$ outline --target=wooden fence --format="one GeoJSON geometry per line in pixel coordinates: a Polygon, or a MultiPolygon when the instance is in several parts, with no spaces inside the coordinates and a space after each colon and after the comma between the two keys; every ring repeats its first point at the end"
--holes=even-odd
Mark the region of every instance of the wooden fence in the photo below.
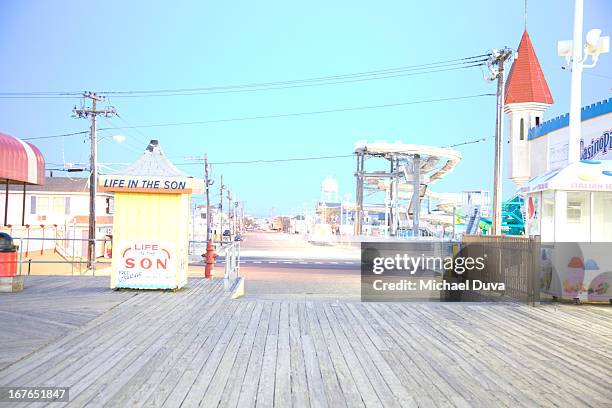
{"type": "Polygon", "coordinates": [[[485,268],[480,271],[476,270],[470,271],[469,280],[477,279],[484,282],[497,283],[504,283],[505,289],[498,294],[504,297],[526,302],[535,306],[540,300],[540,267],[539,263],[540,255],[540,237],[469,235],[464,235],[461,245],[462,255],[472,257],[484,257],[485,268]]]}

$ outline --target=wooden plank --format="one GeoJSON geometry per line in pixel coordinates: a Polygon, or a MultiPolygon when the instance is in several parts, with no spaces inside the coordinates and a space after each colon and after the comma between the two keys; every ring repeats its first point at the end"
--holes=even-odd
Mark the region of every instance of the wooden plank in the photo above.
{"type": "MultiPolygon", "coordinates": [[[[214,334],[207,339],[191,362],[178,371],[179,381],[163,404],[162,406],[171,407],[179,406],[193,386],[200,372],[206,363],[209,357],[213,354],[213,359],[219,352],[219,343],[223,341],[228,341],[226,336],[231,336],[239,321],[240,313],[247,304],[240,302],[229,303],[228,311],[231,309],[231,314],[225,314],[219,321],[214,330],[214,334]]],[[[158,400],[153,400],[151,406],[158,406],[158,400]]]]}
{"type": "Polygon", "coordinates": [[[278,336],[280,312],[280,302],[273,302],[266,340],[265,347],[257,395],[256,406],[267,407],[273,406],[274,402],[274,395],[275,373],[277,357],[278,336]]]}
{"type": "Polygon", "coordinates": [[[346,303],[342,308],[347,319],[353,326],[363,346],[364,351],[369,354],[371,360],[381,375],[384,381],[393,394],[400,405],[404,407],[416,407],[417,403],[400,381],[392,368],[384,358],[380,351],[381,349],[387,351],[389,346],[384,341],[367,323],[363,317],[357,311],[354,304],[350,303],[346,303]]]}
{"type": "Polygon", "coordinates": [[[195,337],[190,343],[185,352],[177,355],[177,360],[168,365],[157,370],[154,376],[147,381],[144,392],[149,398],[141,398],[137,400],[141,406],[154,407],[162,406],[165,401],[182,379],[182,375],[195,375],[193,372],[201,360],[205,358],[204,353],[211,347],[210,344],[216,342],[225,326],[223,324],[227,325],[236,311],[236,305],[231,303],[227,303],[224,298],[221,307],[217,312],[212,314],[210,319],[202,325],[199,325],[195,337]]]}
{"type": "MultiPolygon", "coordinates": [[[[601,377],[593,374],[590,370],[581,372],[580,376],[573,375],[577,367],[585,367],[581,360],[583,353],[572,352],[557,344],[549,344],[554,341],[546,334],[545,325],[541,331],[525,329],[526,321],[513,322],[506,312],[503,317],[492,314],[486,309],[478,307],[471,311],[473,315],[478,316],[481,312],[485,314],[481,318],[483,322],[491,320],[499,329],[491,331],[497,335],[497,339],[489,337],[490,341],[496,344],[511,344],[514,353],[510,355],[519,367],[529,369],[536,373],[534,380],[544,375],[546,379],[545,383],[552,380],[557,384],[572,383],[581,385],[590,389],[589,397],[585,397],[571,393],[567,388],[561,389],[557,392],[548,394],[548,398],[557,402],[578,400],[578,404],[589,404],[589,401],[599,401],[603,402],[608,398],[612,397],[612,393],[605,384],[601,382],[601,377]]],[[[588,334],[584,338],[584,343],[588,342],[588,334]]],[[[540,388],[546,388],[543,384],[540,388]]]]}
{"type": "Polygon", "coordinates": [[[291,398],[291,406],[300,408],[305,407],[310,407],[309,397],[306,373],[301,335],[301,323],[305,324],[305,322],[301,322],[297,302],[289,302],[289,332],[290,358],[291,398]]]}
{"type": "Polygon", "coordinates": [[[221,393],[225,387],[229,372],[235,360],[238,349],[251,319],[255,302],[243,302],[245,306],[240,313],[238,324],[232,334],[226,329],[226,337],[220,340],[206,362],[193,385],[180,406],[186,408],[202,406],[217,406],[221,397],[221,393]]]}
{"type": "Polygon", "coordinates": [[[222,393],[219,403],[219,407],[237,407],[243,382],[252,381],[246,377],[247,369],[257,332],[261,324],[264,307],[262,302],[257,302],[251,320],[239,349],[233,366],[227,380],[225,388],[222,393]]]}
{"type": "Polygon", "coordinates": [[[368,305],[369,319],[378,319],[374,324],[374,328],[383,338],[385,343],[394,345],[388,348],[390,349],[380,351],[394,371],[402,384],[407,390],[412,395],[419,407],[439,407],[454,406],[448,399],[438,394],[434,397],[430,396],[426,390],[435,388],[430,382],[429,378],[422,372],[411,358],[411,356],[415,351],[407,345],[401,336],[396,336],[397,331],[394,326],[389,325],[379,313],[376,305],[368,305]]]}
{"type": "Polygon", "coordinates": [[[279,407],[286,407],[291,406],[291,358],[289,326],[289,302],[282,302],[280,305],[280,311],[278,331],[276,367],[275,372],[274,397],[274,406],[279,407]]]}
{"type": "Polygon", "coordinates": [[[109,341],[108,346],[104,352],[88,357],[89,362],[65,379],[62,378],[68,370],[55,377],[53,381],[69,384],[78,396],[71,401],[69,405],[79,406],[85,404],[97,406],[101,406],[114,396],[160,349],[165,344],[189,321],[191,312],[198,313],[199,309],[203,307],[203,302],[189,301],[197,299],[199,291],[195,291],[186,296],[171,296],[166,299],[167,302],[160,302],[154,307],[149,308],[149,314],[146,320],[140,320],[134,323],[141,325],[142,329],[129,334],[119,333],[120,341],[109,341]],[[125,339],[127,343],[121,343],[125,339]]]}
{"type": "Polygon", "coordinates": [[[345,313],[343,304],[339,304],[332,308],[337,324],[343,331],[345,335],[350,341],[350,345],[362,367],[377,396],[385,407],[397,407],[401,406],[395,395],[373,361],[370,355],[367,351],[361,340],[362,335],[358,329],[347,317],[345,313]]]}
{"type": "Polygon", "coordinates": [[[316,313],[315,308],[312,302],[307,302],[305,310],[309,327],[316,353],[324,389],[328,403],[332,407],[338,407],[347,406],[347,402],[339,382],[335,368],[331,359],[324,339],[322,333],[316,313]]]}
{"type": "Polygon", "coordinates": [[[249,360],[245,381],[242,385],[237,407],[254,407],[257,401],[257,392],[259,383],[262,379],[261,372],[268,328],[271,317],[272,307],[271,303],[265,302],[263,307],[262,318],[258,327],[253,346],[249,360]]]}
{"type": "Polygon", "coordinates": [[[426,345],[423,352],[430,356],[429,365],[440,374],[454,390],[472,405],[492,405],[506,406],[503,400],[504,396],[497,396],[502,393],[488,393],[488,379],[476,371],[470,371],[471,366],[459,355],[445,352],[449,345],[439,342],[436,336],[428,330],[434,320],[438,325],[445,320],[444,310],[437,305],[430,306],[436,308],[436,320],[422,315],[418,312],[425,308],[421,305],[412,308],[405,305],[397,305],[397,310],[405,311],[410,309],[412,317],[420,323],[411,327],[412,331],[426,345]]]}
{"type": "Polygon", "coordinates": [[[382,402],[378,397],[376,391],[370,382],[364,368],[358,358],[351,344],[353,339],[349,339],[346,335],[336,317],[333,309],[340,306],[332,304],[324,309],[325,314],[332,332],[340,350],[350,370],[362,400],[367,407],[383,407],[382,402]]]}
{"type": "MultiPolygon", "coordinates": [[[[427,339],[415,334],[413,329],[418,325],[419,321],[411,314],[398,319],[394,314],[396,309],[401,307],[393,304],[380,304],[381,311],[380,315],[383,316],[390,326],[394,328],[403,345],[402,347],[414,367],[420,371],[420,375],[416,371],[414,378],[421,383],[422,389],[427,391],[428,395],[439,405],[448,405],[448,400],[452,404],[459,407],[471,407],[470,398],[462,395],[462,391],[457,392],[453,386],[453,380],[449,381],[447,375],[437,369],[437,364],[435,364],[435,356],[428,350],[427,343],[427,339]]],[[[415,305],[411,304],[407,311],[412,311],[415,305]]],[[[410,361],[405,363],[410,366],[410,361]]]]}
{"type": "MultiPolygon", "coordinates": [[[[433,328],[439,328],[444,332],[449,324],[441,313],[435,313],[438,317],[434,324],[426,325],[411,325],[406,328],[422,339],[426,339],[427,348],[439,350],[438,364],[429,363],[438,372],[452,369],[452,373],[458,381],[457,387],[462,387],[477,396],[478,400],[474,403],[502,406],[521,406],[521,402],[529,406],[529,400],[523,398],[520,389],[513,389],[505,385],[499,387],[487,374],[498,375],[494,372],[488,374],[486,365],[475,366],[476,357],[472,355],[464,355],[457,345],[461,341],[453,337],[445,337],[433,328]],[[516,393],[509,395],[508,390],[516,393]]],[[[380,314],[381,322],[387,317],[399,316],[398,319],[389,319],[391,325],[401,324],[403,319],[400,313],[410,311],[410,316],[418,316],[420,309],[410,308],[410,306],[399,305],[393,309],[398,310],[398,314],[380,314]]],[[[479,349],[476,341],[474,349],[479,349]]],[[[400,333],[400,341],[404,341],[400,333]]],[[[441,374],[443,378],[446,376],[441,374]]]]}
{"type": "Polygon", "coordinates": [[[146,365],[105,404],[110,407],[131,406],[138,406],[148,400],[152,394],[165,385],[164,379],[172,368],[176,367],[182,357],[189,360],[197,349],[194,345],[203,343],[207,337],[216,315],[221,312],[220,308],[225,304],[226,299],[219,295],[213,303],[206,302],[203,312],[200,317],[191,319],[191,323],[164,345],[160,351],[148,361],[146,365]]]}
{"type": "Polygon", "coordinates": [[[315,305],[315,310],[320,329],[320,338],[323,340],[326,347],[343,394],[346,401],[346,405],[350,407],[356,407],[365,406],[348,364],[343,355],[337,340],[332,330],[324,309],[331,306],[327,303],[319,302],[315,305]]]}
{"type": "MultiPolygon", "coordinates": [[[[121,326],[129,324],[128,319],[120,320],[119,318],[121,314],[126,314],[131,311],[129,306],[139,307],[138,305],[145,297],[133,296],[122,303],[125,307],[117,307],[111,310],[97,318],[89,324],[80,329],[69,333],[65,336],[51,343],[46,347],[33,354],[37,357],[20,360],[11,365],[10,370],[4,370],[0,372],[0,385],[8,380],[14,381],[18,381],[22,384],[27,384],[28,380],[22,377],[37,370],[45,372],[55,367],[65,359],[60,355],[73,345],[84,344],[91,344],[95,339],[100,337],[100,333],[107,333],[111,327],[121,326]]],[[[139,312],[144,313],[144,309],[139,312]]]]}

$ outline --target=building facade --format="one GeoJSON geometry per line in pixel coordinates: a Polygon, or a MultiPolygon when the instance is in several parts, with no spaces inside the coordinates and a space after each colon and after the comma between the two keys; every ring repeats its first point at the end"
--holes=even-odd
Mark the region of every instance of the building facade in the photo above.
{"type": "MultiPolygon", "coordinates": [[[[53,177],[47,177],[44,186],[28,186],[25,195],[25,208],[23,198],[23,191],[21,186],[10,186],[8,195],[7,224],[0,229],[17,238],[31,238],[28,243],[28,250],[55,250],[67,256],[85,256],[87,252],[86,241],[70,241],[74,239],[88,239],[89,203],[89,179],[83,178],[53,177]],[[22,226],[22,213],[24,209],[24,222],[22,226]]],[[[114,198],[112,193],[98,193],[96,200],[96,238],[102,240],[112,238],[114,198]]],[[[5,214],[6,193],[4,189],[0,193],[0,213],[5,214]]],[[[98,257],[105,255],[105,245],[97,244],[98,257]]]]}

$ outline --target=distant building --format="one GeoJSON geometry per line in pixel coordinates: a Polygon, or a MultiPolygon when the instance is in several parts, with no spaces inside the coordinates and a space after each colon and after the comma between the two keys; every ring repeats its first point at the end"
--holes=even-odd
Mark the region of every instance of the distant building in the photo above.
{"type": "MultiPolygon", "coordinates": [[[[197,241],[206,241],[207,216],[206,205],[195,205],[191,212],[190,240],[197,241]]],[[[222,239],[223,232],[230,229],[230,224],[228,221],[228,217],[226,212],[221,213],[217,207],[211,206],[211,231],[213,240],[217,241],[222,239]]]]}

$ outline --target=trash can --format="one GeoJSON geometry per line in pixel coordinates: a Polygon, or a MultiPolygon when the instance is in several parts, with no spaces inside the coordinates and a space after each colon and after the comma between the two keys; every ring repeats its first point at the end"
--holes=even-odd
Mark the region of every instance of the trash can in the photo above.
{"type": "Polygon", "coordinates": [[[18,246],[13,244],[13,240],[11,236],[5,233],[0,233],[0,277],[15,277],[17,270],[17,252],[18,246]]]}

